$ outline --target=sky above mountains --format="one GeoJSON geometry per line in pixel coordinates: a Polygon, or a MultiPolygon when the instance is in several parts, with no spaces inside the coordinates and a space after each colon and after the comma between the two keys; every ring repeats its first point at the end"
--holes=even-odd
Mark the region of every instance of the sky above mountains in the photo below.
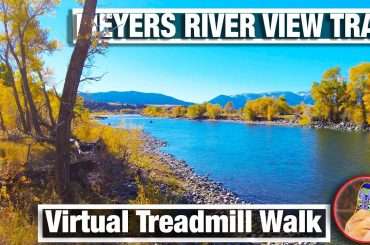
{"type": "MultiPolygon", "coordinates": [[[[97,75],[106,74],[102,81],[84,84],[80,87],[82,91],[92,92],[117,90],[122,91],[132,90],[168,94],[186,101],[201,102],[221,94],[231,95],[249,92],[286,91],[308,91],[313,81],[319,80],[323,71],[328,68],[335,66],[340,66],[345,76],[349,68],[359,63],[369,61],[370,45],[364,45],[210,45],[142,46],[116,46],[108,48],[107,55],[96,57],[95,68],[91,73],[97,75]]],[[[101,0],[98,7],[146,8],[289,8],[370,8],[369,0],[347,1],[342,0],[308,1],[282,0],[278,1],[264,0],[202,0],[163,0],[159,1],[129,0],[123,1],[101,0]]],[[[57,39],[62,43],[63,47],[53,54],[46,56],[46,64],[55,71],[54,78],[59,88],[63,85],[64,76],[72,49],[67,43],[68,19],[68,10],[80,6],[74,2],[64,0],[56,10],[54,15],[45,17],[41,20],[42,25],[50,30],[51,37],[57,39]]]]}

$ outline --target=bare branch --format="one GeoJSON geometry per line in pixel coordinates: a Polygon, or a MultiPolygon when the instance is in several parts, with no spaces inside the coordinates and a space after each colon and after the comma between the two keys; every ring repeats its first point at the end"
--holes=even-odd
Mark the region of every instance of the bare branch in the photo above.
{"type": "Polygon", "coordinates": [[[81,82],[91,82],[95,81],[96,82],[102,80],[103,78],[107,73],[105,73],[99,76],[87,77],[82,78],[80,81],[81,82]]]}

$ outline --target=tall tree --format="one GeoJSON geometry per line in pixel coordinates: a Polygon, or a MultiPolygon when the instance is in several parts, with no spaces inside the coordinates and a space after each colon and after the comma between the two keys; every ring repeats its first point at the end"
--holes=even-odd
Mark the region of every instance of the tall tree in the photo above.
{"type": "Polygon", "coordinates": [[[92,41],[92,34],[93,22],[96,10],[97,0],[86,0],[84,4],[83,12],[78,35],[76,42],[70,61],[66,75],[63,91],[61,98],[61,102],[56,132],[56,146],[57,160],[56,165],[57,187],[58,190],[65,202],[69,201],[68,190],[70,178],[69,172],[70,156],[71,123],[73,118],[73,110],[76,100],[79,85],[84,67],[92,41]]]}
{"type": "Polygon", "coordinates": [[[222,112],[222,107],[218,104],[214,105],[210,103],[207,103],[206,106],[206,113],[208,117],[208,118],[212,119],[216,119],[220,117],[222,112]]]}
{"type": "Polygon", "coordinates": [[[284,98],[282,98],[276,99],[272,97],[262,97],[255,100],[251,100],[246,103],[242,111],[243,117],[246,120],[254,120],[259,119],[271,121],[281,114],[285,114],[285,110],[287,110],[291,111],[291,109],[286,103],[284,98]]]}
{"type": "Polygon", "coordinates": [[[2,78],[6,83],[8,85],[12,87],[13,94],[17,107],[18,113],[22,127],[22,131],[27,134],[30,133],[30,127],[26,120],[25,114],[20,101],[19,95],[14,77],[14,72],[11,64],[9,58],[9,49],[7,44],[5,50],[3,50],[3,54],[0,54],[0,58],[4,63],[1,76],[2,78]]]}
{"type": "Polygon", "coordinates": [[[56,124],[54,119],[53,112],[50,100],[49,95],[46,88],[46,82],[44,79],[44,75],[43,77],[42,71],[38,70],[37,69],[37,73],[40,80],[42,84],[42,85],[41,89],[45,100],[46,108],[47,106],[47,111],[49,116],[49,120],[51,124],[51,126],[54,130],[56,124]]]}
{"type": "Polygon", "coordinates": [[[232,102],[230,101],[226,103],[224,107],[224,111],[227,113],[232,113],[234,111],[234,107],[232,102]]]}
{"type": "Polygon", "coordinates": [[[343,79],[341,75],[339,67],[334,67],[325,71],[320,82],[320,83],[315,82],[312,87],[311,92],[313,98],[315,102],[314,107],[315,116],[323,120],[327,120],[331,122],[338,122],[344,111],[346,102],[346,84],[343,79]]]}
{"type": "Polygon", "coordinates": [[[4,122],[2,111],[0,107],[0,129],[4,132],[8,131],[7,130],[4,122]]]}
{"type": "Polygon", "coordinates": [[[358,106],[361,112],[361,117],[362,124],[366,126],[369,124],[368,119],[368,113],[370,110],[370,63],[364,63],[356,66],[350,69],[348,89],[350,105],[355,107],[358,106]]]}
{"type": "Polygon", "coordinates": [[[43,133],[41,129],[41,121],[30,87],[30,69],[31,64],[42,52],[52,50],[53,42],[48,42],[48,35],[47,31],[42,29],[37,18],[49,12],[58,4],[58,0],[41,0],[37,1],[27,0],[17,0],[11,1],[1,0],[1,5],[3,28],[6,43],[13,58],[17,66],[21,76],[22,85],[22,89],[24,93],[25,106],[28,110],[28,115],[34,129],[36,136],[43,136],[43,133]]]}

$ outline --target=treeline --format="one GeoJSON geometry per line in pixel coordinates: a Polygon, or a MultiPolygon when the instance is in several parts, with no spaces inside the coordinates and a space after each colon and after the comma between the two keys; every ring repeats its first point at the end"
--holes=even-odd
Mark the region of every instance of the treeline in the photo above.
{"type": "Polygon", "coordinates": [[[289,106],[286,102],[284,98],[277,99],[266,97],[247,102],[243,110],[243,119],[252,121],[261,119],[270,121],[279,118],[283,118],[284,116],[293,115],[289,117],[284,118],[301,124],[309,124],[314,122],[333,123],[347,122],[365,127],[369,126],[370,116],[370,63],[362,63],[350,69],[348,80],[341,73],[340,68],[336,67],[328,69],[324,72],[320,81],[313,83],[311,90],[311,95],[315,104],[311,105],[301,104],[297,106],[289,106]]]}
{"type": "Polygon", "coordinates": [[[324,121],[337,123],[340,122],[351,122],[358,125],[368,126],[370,118],[370,63],[362,63],[350,69],[348,79],[346,79],[342,76],[339,68],[337,67],[329,69],[324,73],[320,82],[315,82],[312,87],[311,93],[315,103],[311,111],[311,115],[312,120],[324,121]]]}
{"type": "Polygon", "coordinates": [[[148,116],[161,117],[200,119],[230,119],[250,121],[269,121],[280,120],[307,125],[315,122],[332,123],[336,123],[345,122],[364,127],[368,127],[370,120],[370,63],[364,63],[351,68],[349,72],[349,78],[345,79],[341,74],[340,69],[336,67],[326,70],[322,76],[321,81],[313,83],[311,90],[311,95],[314,101],[313,105],[302,104],[295,106],[290,106],[284,97],[275,98],[271,97],[262,97],[255,100],[248,101],[243,108],[238,110],[234,108],[232,102],[228,102],[223,109],[221,106],[208,103],[198,104],[194,104],[187,107],[182,106],[168,107],[148,106],[143,110],[143,114],[148,116]]]}
{"type": "Polygon", "coordinates": [[[250,121],[261,120],[269,121],[277,119],[290,114],[295,110],[288,105],[284,97],[277,98],[277,99],[270,97],[263,97],[252,101],[248,101],[243,109],[235,109],[231,101],[229,102],[223,107],[217,104],[206,103],[200,104],[194,104],[187,107],[181,106],[170,107],[150,106],[145,107],[143,111],[144,115],[156,117],[186,118],[193,119],[231,119],[240,120],[242,119],[250,121]]]}
{"type": "Polygon", "coordinates": [[[222,117],[224,112],[223,108],[219,105],[214,105],[207,103],[197,104],[191,105],[187,107],[181,106],[170,107],[148,106],[144,108],[143,113],[144,115],[156,117],[164,117],[179,118],[184,117],[192,119],[203,119],[207,118],[214,119],[218,119],[222,117]]]}

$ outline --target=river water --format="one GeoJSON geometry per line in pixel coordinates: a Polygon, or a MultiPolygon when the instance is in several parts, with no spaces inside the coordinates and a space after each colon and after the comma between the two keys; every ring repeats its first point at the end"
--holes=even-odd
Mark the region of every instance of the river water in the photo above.
{"type": "Polygon", "coordinates": [[[281,126],[251,125],[236,122],[216,121],[195,121],[183,119],[151,118],[135,115],[115,115],[101,121],[114,126],[121,126],[129,128],[140,128],[154,136],[167,142],[169,146],[163,147],[163,151],[173,154],[179,159],[185,160],[199,175],[207,175],[212,179],[222,183],[229,189],[238,194],[241,198],[253,203],[299,203],[303,204],[314,203],[330,203],[339,185],[349,178],[358,175],[363,175],[370,172],[370,134],[342,132],[331,130],[281,126]]]}

